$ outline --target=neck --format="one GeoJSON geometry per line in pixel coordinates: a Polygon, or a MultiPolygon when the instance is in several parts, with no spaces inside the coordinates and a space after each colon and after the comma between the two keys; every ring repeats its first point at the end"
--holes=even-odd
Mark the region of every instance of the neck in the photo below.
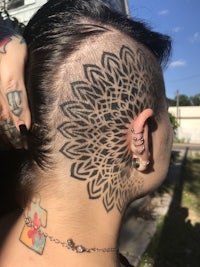
{"type": "Polygon", "coordinates": [[[118,211],[113,211],[113,215],[106,212],[100,203],[95,203],[92,201],[80,196],[74,196],[70,202],[65,195],[62,197],[57,195],[54,190],[54,193],[52,197],[44,197],[44,193],[36,194],[31,200],[26,207],[24,213],[25,218],[31,223],[36,225],[41,230],[51,236],[62,241],[69,239],[73,239],[76,244],[80,244],[85,247],[90,248],[94,247],[96,248],[117,247],[117,239],[120,221],[118,211]]]}
{"type": "Polygon", "coordinates": [[[32,197],[26,205],[22,216],[19,218],[17,230],[20,237],[20,245],[24,247],[21,249],[28,251],[38,259],[39,263],[43,261],[48,262],[48,266],[53,266],[52,262],[56,263],[62,260],[69,261],[71,266],[110,266],[117,266],[117,254],[116,252],[121,216],[118,210],[112,210],[108,213],[105,209],[100,200],[89,200],[87,193],[83,189],[84,185],[76,179],[69,183],[63,182],[57,183],[63,179],[57,179],[56,186],[51,185],[40,190],[32,197]],[[82,253],[77,254],[74,250],[87,250],[82,253]],[[70,239],[74,243],[69,243],[70,239]],[[41,257],[37,258],[39,254],[41,257]]]}

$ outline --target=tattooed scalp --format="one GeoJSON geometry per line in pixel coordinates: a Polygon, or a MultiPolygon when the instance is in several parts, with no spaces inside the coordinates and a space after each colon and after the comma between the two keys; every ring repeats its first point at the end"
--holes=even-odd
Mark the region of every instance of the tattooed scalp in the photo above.
{"type": "Polygon", "coordinates": [[[143,51],[139,48],[133,51],[128,46],[122,45],[118,54],[103,51],[100,64],[83,64],[84,79],[75,81],[70,84],[72,96],[70,100],[63,102],[60,107],[65,120],[58,128],[65,141],[59,152],[72,161],[71,168],[71,177],[77,179],[86,183],[87,191],[90,199],[101,199],[106,210],[110,211],[116,206],[120,213],[130,199],[132,195],[138,195],[143,187],[143,179],[140,177],[131,178],[131,155],[126,137],[129,123],[131,119],[146,107],[152,107],[153,103],[150,97],[152,86],[155,86],[155,76],[156,71],[153,66],[147,61],[143,51]]]}

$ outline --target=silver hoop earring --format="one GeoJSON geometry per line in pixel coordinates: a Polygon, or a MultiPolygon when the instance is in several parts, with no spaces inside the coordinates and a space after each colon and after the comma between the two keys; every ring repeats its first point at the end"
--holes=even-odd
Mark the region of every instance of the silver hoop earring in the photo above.
{"type": "Polygon", "coordinates": [[[134,128],[131,129],[132,137],[133,145],[134,145],[138,154],[140,155],[144,152],[145,148],[144,143],[144,139],[143,134],[144,130],[137,132],[134,130],[134,128]],[[141,147],[141,149],[138,148],[141,147]]]}
{"type": "Polygon", "coordinates": [[[134,127],[133,129],[132,127],[131,132],[136,135],[141,134],[143,134],[144,130],[143,130],[139,132],[135,132],[134,127]]]}

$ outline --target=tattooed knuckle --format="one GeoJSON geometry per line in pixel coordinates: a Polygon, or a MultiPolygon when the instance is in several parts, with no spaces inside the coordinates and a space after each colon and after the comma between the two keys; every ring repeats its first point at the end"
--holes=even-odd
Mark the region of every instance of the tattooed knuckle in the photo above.
{"type": "Polygon", "coordinates": [[[21,139],[19,134],[14,124],[13,120],[8,117],[3,115],[3,117],[1,114],[0,125],[0,132],[1,136],[7,137],[6,138],[9,142],[9,143],[13,145],[14,147],[19,148],[21,147],[21,139]]]}
{"type": "Polygon", "coordinates": [[[8,111],[4,108],[0,108],[0,123],[3,121],[7,120],[7,118],[8,120],[10,116],[8,111]]]}
{"type": "Polygon", "coordinates": [[[20,114],[21,116],[23,110],[21,106],[22,104],[22,92],[23,91],[15,89],[17,90],[12,90],[7,93],[6,96],[7,101],[11,110],[12,114],[18,117],[20,117],[20,114]]]}

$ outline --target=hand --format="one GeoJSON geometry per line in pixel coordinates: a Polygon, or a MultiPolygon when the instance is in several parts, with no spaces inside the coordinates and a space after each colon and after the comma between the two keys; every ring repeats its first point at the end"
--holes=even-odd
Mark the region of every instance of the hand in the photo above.
{"type": "Polygon", "coordinates": [[[26,60],[27,54],[27,49],[26,45],[21,36],[17,35],[10,36],[6,37],[0,42],[0,147],[3,142],[7,147],[10,142],[15,148],[24,148],[23,135],[24,134],[20,134],[20,128],[26,129],[30,128],[31,119],[30,114],[24,81],[24,68],[26,60]]]}

